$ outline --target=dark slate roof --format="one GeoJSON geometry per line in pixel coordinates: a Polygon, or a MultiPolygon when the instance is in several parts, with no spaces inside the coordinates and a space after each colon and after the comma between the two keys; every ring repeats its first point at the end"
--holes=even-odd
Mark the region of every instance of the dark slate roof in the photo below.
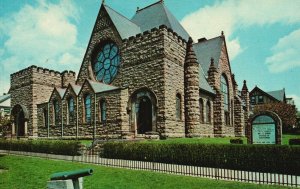
{"type": "Polygon", "coordinates": [[[217,94],[215,92],[209,84],[210,83],[208,83],[202,68],[200,64],[199,69],[199,79],[200,83],[199,81],[200,89],[201,89],[213,94],[217,94]]]}
{"type": "Polygon", "coordinates": [[[279,90],[267,92],[268,94],[272,96],[276,99],[280,101],[284,101],[285,91],[285,89],[281,89],[283,90],[279,90]]]}
{"type": "Polygon", "coordinates": [[[118,87],[110,85],[109,85],[102,83],[96,82],[89,80],[88,81],[89,83],[93,89],[95,93],[106,92],[104,91],[109,91],[113,90],[118,89],[118,87]]]}
{"type": "Polygon", "coordinates": [[[204,72],[206,76],[208,75],[208,71],[210,66],[211,58],[213,58],[214,59],[215,67],[218,68],[219,62],[219,60],[221,53],[222,48],[223,40],[221,36],[218,37],[193,44],[193,48],[197,57],[198,61],[202,67],[204,72]]]}
{"type": "Polygon", "coordinates": [[[157,2],[142,9],[138,10],[131,20],[131,21],[135,23],[141,28],[142,32],[149,30],[156,27],[157,28],[161,25],[165,25],[169,28],[170,28],[180,36],[187,41],[189,37],[189,35],[187,32],[178,21],[174,16],[165,6],[163,2],[157,2]]]}
{"type": "Polygon", "coordinates": [[[1,103],[11,98],[11,95],[9,94],[4,95],[0,96],[0,103],[1,103]]]}
{"type": "Polygon", "coordinates": [[[138,26],[122,15],[109,7],[106,5],[104,5],[105,9],[109,15],[111,19],[119,33],[122,39],[125,39],[131,37],[129,36],[134,36],[137,34],[141,33],[141,30],[139,26],[138,26]]]}

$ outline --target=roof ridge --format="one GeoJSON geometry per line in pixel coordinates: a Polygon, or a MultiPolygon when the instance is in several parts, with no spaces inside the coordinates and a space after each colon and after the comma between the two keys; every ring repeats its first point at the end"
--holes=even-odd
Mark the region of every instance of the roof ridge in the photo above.
{"type": "MultiPolygon", "coordinates": [[[[222,38],[222,36],[218,36],[208,39],[205,40],[200,42],[198,40],[196,44],[195,42],[194,45],[197,44],[204,43],[209,41],[214,40],[218,38],[222,38]]],[[[205,38],[205,37],[204,36],[204,38],[205,38]]]]}
{"type": "Polygon", "coordinates": [[[149,5],[143,8],[137,10],[136,13],[137,13],[146,9],[157,4],[162,3],[162,1],[160,0],[159,1],[149,5]]]}
{"type": "Polygon", "coordinates": [[[133,24],[137,26],[138,28],[139,26],[133,22],[128,18],[123,15],[112,8],[107,5],[104,5],[104,7],[106,7],[110,9],[116,13],[120,16],[131,22],[133,24]]]}

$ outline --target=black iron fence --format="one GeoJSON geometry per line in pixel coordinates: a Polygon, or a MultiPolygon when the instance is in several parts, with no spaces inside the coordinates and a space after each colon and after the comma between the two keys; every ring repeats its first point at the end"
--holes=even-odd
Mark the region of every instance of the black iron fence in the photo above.
{"type": "Polygon", "coordinates": [[[291,175],[271,173],[264,173],[248,171],[236,170],[217,168],[182,165],[162,163],[142,161],[127,160],[102,158],[97,155],[90,155],[87,153],[83,155],[79,156],[71,156],[48,154],[16,151],[0,150],[0,153],[5,154],[9,154],[30,156],[41,157],[49,159],[57,159],[78,162],[88,163],[106,166],[123,168],[141,170],[146,170],[158,172],[165,173],[190,176],[207,178],[219,180],[230,180],[234,181],[254,183],[261,184],[271,184],[287,186],[294,187],[300,187],[300,176],[295,175],[291,175]]]}

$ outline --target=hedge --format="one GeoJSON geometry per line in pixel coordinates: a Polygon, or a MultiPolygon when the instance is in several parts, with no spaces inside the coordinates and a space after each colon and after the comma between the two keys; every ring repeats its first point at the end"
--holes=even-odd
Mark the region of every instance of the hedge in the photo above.
{"type": "Polygon", "coordinates": [[[243,144],[243,140],[239,138],[234,138],[236,139],[230,139],[230,143],[233,144],[243,144]]]}
{"type": "Polygon", "coordinates": [[[78,141],[72,141],[52,140],[0,140],[0,149],[4,150],[23,151],[30,152],[47,153],[51,154],[68,155],[72,155],[72,156],[76,155],[80,155],[79,148],[80,150],[80,142],[78,141]]]}
{"type": "Polygon", "coordinates": [[[289,145],[300,145],[300,138],[295,138],[293,139],[289,139],[289,145]]]}
{"type": "Polygon", "coordinates": [[[299,175],[300,173],[300,146],[290,146],[286,145],[282,146],[276,145],[237,145],[233,144],[229,145],[215,144],[172,144],[150,143],[126,142],[113,142],[109,143],[105,143],[103,147],[103,151],[101,155],[106,158],[122,159],[144,161],[157,162],[175,164],[188,165],[206,167],[224,168],[229,169],[250,171],[276,173],[299,175]]]}

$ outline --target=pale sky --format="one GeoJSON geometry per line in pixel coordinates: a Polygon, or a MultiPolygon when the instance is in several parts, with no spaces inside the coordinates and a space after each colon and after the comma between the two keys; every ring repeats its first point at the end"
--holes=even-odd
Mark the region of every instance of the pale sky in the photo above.
{"type": "MultiPolygon", "coordinates": [[[[224,30],[232,70],[241,89],[243,79],[247,80],[249,90],[253,89],[256,85],[266,91],[271,91],[285,88],[287,97],[293,97],[299,109],[300,106],[300,0],[189,0],[164,0],[165,4],[174,15],[178,19],[195,41],[199,38],[205,37],[209,39],[220,35],[224,30]]],[[[78,73],[102,0],[47,0],[0,0],[0,94],[8,91],[10,84],[10,74],[31,65],[35,65],[59,71],[72,70],[78,73]]],[[[154,0],[106,0],[104,3],[131,20],[138,6],[142,8],[158,1],[154,0]]]]}

